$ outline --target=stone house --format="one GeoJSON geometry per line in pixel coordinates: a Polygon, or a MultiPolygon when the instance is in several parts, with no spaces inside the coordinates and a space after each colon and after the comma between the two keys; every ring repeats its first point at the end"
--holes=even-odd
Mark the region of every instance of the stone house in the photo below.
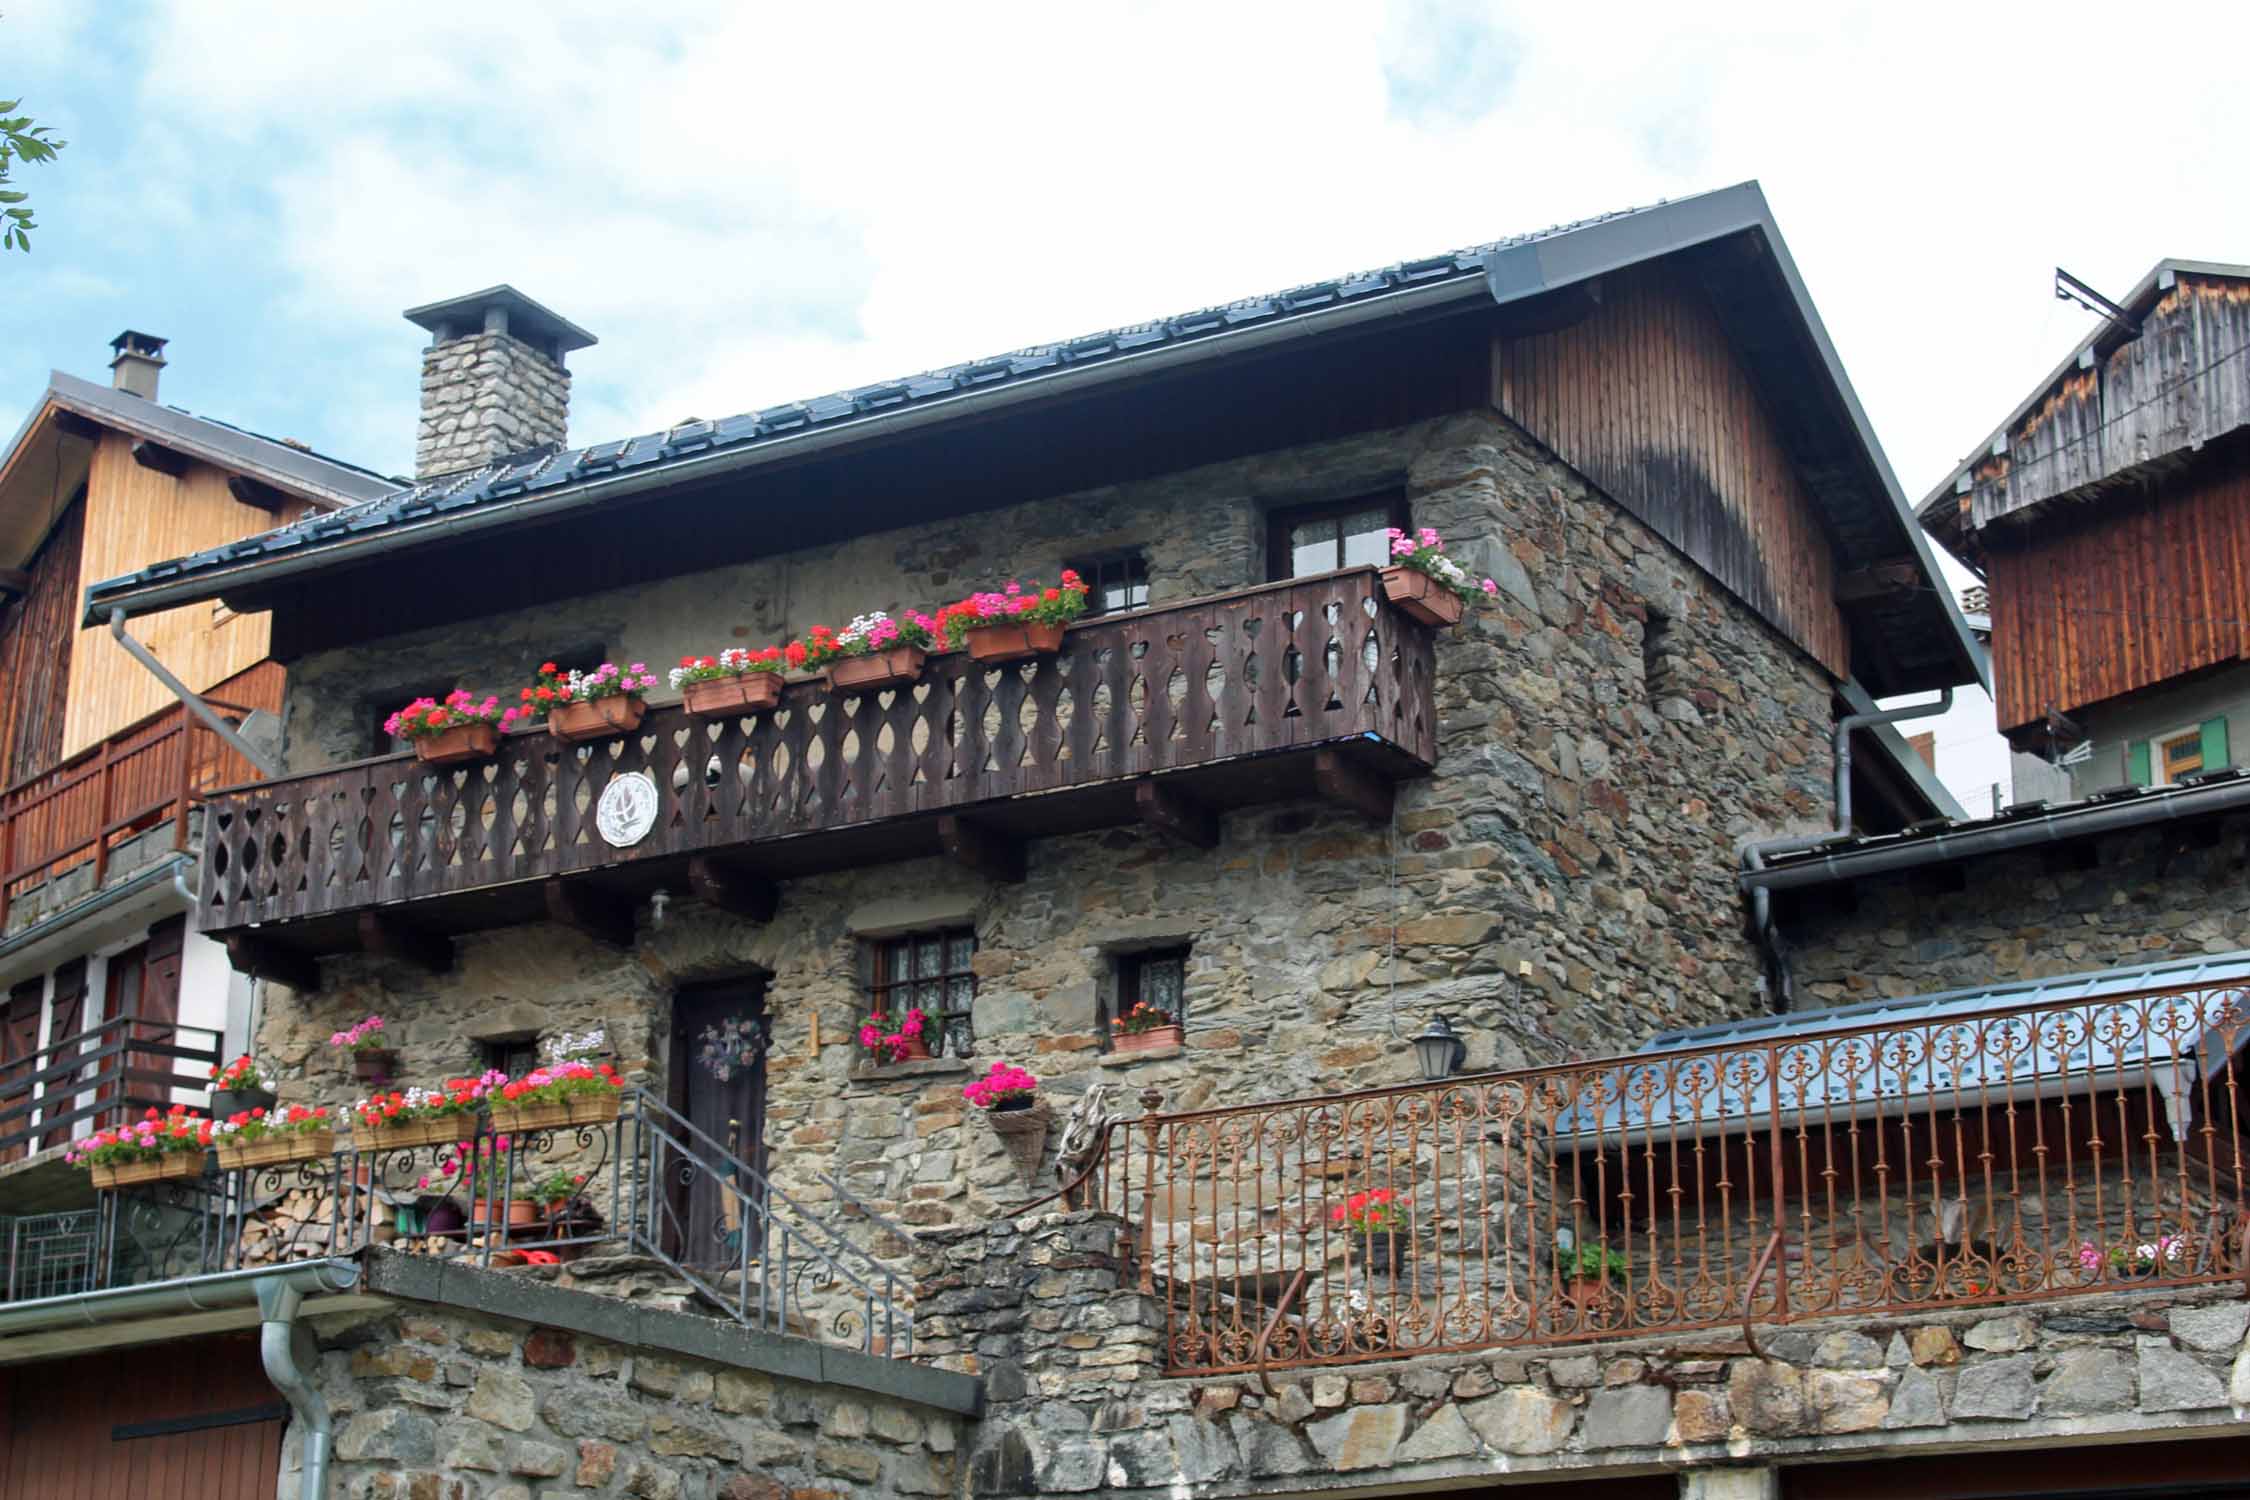
{"type": "Polygon", "coordinates": [[[1853,946],[1846,901],[1786,883],[1841,850],[1904,848],[1957,812],[1878,703],[1976,680],[1981,664],[1754,184],[829,396],[584,448],[567,436],[565,358],[589,337],[509,287],[429,306],[417,482],[371,501],[98,584],[87,609],[138,615],[210,601],[268,612],[289,679],[281,777],[209,800],[199,914],[263,994],[257,1043],[286,1100],[340,1102],[365,1090],[330,1034],[379,1011],[402,1083],[523,1070],[544,1044],[594,1028],[630,1085],[615,1121],[473,1126],[462,1188],[427,1146],[370,1137],[297,1167],[104,1194],[108,1223],[162,1275],[0,1308],[0,1369],[95,1380],[192,1335],[212,1370],[244,1371],[246,1327],[287,1412],[180,1398],[153,1442],[238,1430],[254,1494],[707,1496],[1456,1493],[1533,1480],[1655,1493],[1835,1495],[1907,1482],[1967,1495],[2029,1473],[2081,1492],[2114,1471],[2039,1465],[2059,1444],[2173,1438],[2161,1474],[2187,1492],[2240,1461],[2238,1248],[2203,1219],[2232,1131],[2224,1013],[2151,1040],[2197,975],[2101,992],[2109,1006],[2172,995],[2129,1040],[1957,1051],[1962,1015],[2048,1016],[2086,996],[1960,996],[1951,978],[1899,991],[1899,1014],[1819,1030],[1853,946]],[[467,765],[428,767],[376,731],[411,696],[777,644],[874,610],[898,613],[1072,567],[1095,593],[1054,654],[1000,666],[935,652],[914,679],[855,694],[792,678],[769,710],[700,717],[660,693],[630,730],[576,745],[520,729],[467,765]],[[2010,1259],[1961,1164],[1969,1128],[2057,1114],[2030,1198],[2075,1236],[2057,1255],[2010,1259]],[[1391,528],[1433,528],[1492,596],[1447,629],[1407,612],[1382,581],[1391,528]],[[2080,1163],[2092,1093],[2160,1165],[2080,1163]],[[963,1087],[1000,1061],[1038,1074],[1040,1106],[982,1113],[963,1087]],[[873,1056],[861,1024],[923,1009],[929,1056],[873,1056]],[[554,1170],[579,1179],[546,1217],[514,1217],[515,1183],[554,1170]],[[1114,1022],[1146,1003],[1181,1025],[1176,1044],[1123,1046],[1114,1022]],[[2166,1107],[2191,1123],[2192,1160],[2156,1130],[2166,1107]],[[2160,1087],[2194,1053],[2194,1097],[2160,1087]]]}

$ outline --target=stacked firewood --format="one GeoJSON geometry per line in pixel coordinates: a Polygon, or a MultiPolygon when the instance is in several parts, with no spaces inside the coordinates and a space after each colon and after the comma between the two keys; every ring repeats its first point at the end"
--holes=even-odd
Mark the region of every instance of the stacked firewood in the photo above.
{"type": "MultiPolygon", "coordinates": [[[[283,1260],[317,1258],[351,1247],[331,1243],[338,1237],[335,1194],[322,1188],[300,1187],[284,1192],[264,1208],[245,1216],[239,1245],[240,1263],[246,1266],[269,1265],[283,1260]]],[[[341,1236],[348,1239],[348,1225],[341,1236]]]]}

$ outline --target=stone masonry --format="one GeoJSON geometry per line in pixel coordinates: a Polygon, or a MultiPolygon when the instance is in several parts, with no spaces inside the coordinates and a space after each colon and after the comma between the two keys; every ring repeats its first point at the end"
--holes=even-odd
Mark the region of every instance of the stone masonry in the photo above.
{"type": "Polygon", "coordinates": [[[1849,1456],[1867,1458],[2099,1439],[2105,1434],[2240,1435],[2250,1398],[2249,1312],[2233,1285],[2189,1294],[2127,1293],[1882,1320],[1834,1319],[1760,1331],[1755,1351],[1732,1329],[1590,1346],[1513,1349],[1469,1356],[1273,1373],[1270,1387],[1257,1377],[1161,1379],[1162,1308],[1134,1288],[1118,1257],[1126,1226],[1101,1214],[1051,1214],[922,1236],[922,1351],[942,1364],[984,1374],[991,1404],[966,1462],[972,1495],[1101,1493],[1120,1497],[1292,1495],[1499,1479],[1575,1478],[1849,1456]]]}
{"type": "Polygon", "coordinates": [[[571,377],[566,368],[532,346],[506,334],[481,332],[432,344],[424,350],[415,473],[418,480],[479,467],[498,458],[546,444],[560,445],[566,438],[571,377]]]}

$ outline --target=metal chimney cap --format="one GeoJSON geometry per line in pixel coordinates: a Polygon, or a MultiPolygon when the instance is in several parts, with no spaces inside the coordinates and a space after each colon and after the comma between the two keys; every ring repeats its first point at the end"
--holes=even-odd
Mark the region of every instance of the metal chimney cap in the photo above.
{"type": "Polygon", "coordinates": [[[442,341],[486,331],[502,331],[534,347],[551,349],[558,362],[568,352],[597,344],[596,337],[505,283],[475,292],[407,309],[402,316],[442,341]]]}
{"type": "Polygon", "coordinates": [[[132,355],[162,362],[162,352],[168,342],[165,338],[129,329],[122,332],[109,342],[115,356],[121,357],[132,355]]]}

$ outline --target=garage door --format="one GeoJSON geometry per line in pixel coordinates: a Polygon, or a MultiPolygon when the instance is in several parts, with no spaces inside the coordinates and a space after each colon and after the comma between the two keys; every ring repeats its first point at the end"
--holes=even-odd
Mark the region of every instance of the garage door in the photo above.
{"type": "Polygon", "coordinates": [[[0,1368],[0,1500],[273,1500],[287,1410],[263,1374],[254,1333],[152,1345],[57,1362],[0,1368]]]}

